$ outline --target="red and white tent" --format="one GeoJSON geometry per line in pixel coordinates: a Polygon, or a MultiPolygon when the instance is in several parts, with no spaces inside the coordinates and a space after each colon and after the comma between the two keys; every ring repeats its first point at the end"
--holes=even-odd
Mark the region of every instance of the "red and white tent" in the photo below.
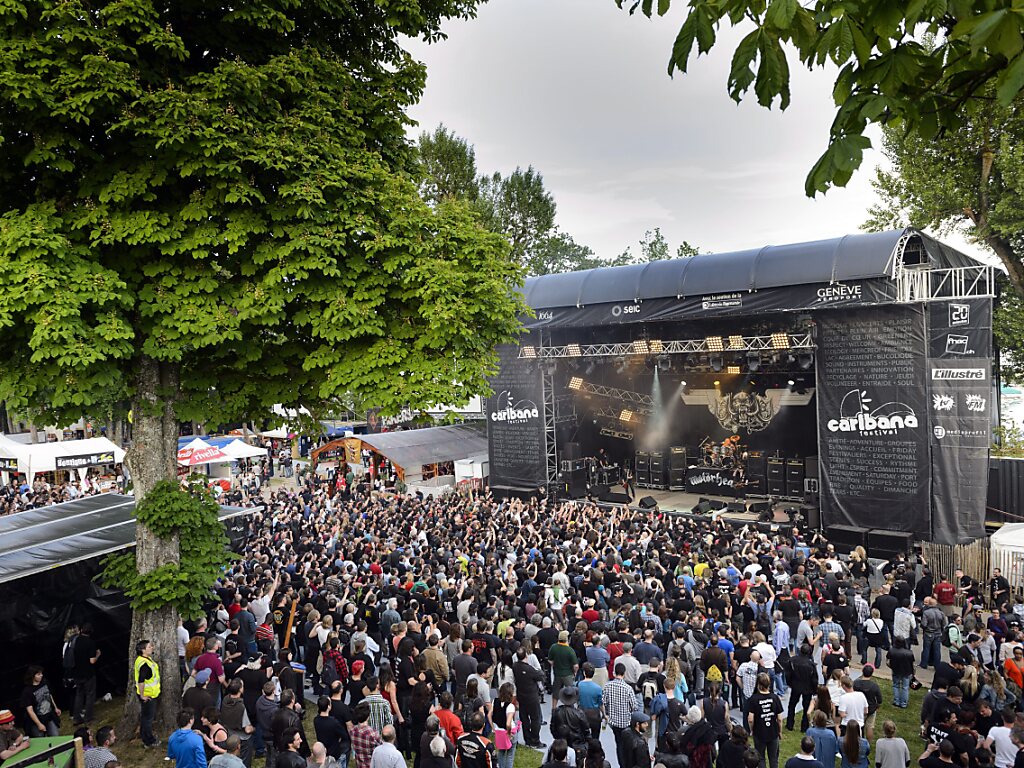
{"type": "Polygon", "coordinates": [[[207,443],[197,437],[177,452],[177,460],[179,465],[192,467],[205,464],[229,462],[235,460],[220,449],[207,443]]]}

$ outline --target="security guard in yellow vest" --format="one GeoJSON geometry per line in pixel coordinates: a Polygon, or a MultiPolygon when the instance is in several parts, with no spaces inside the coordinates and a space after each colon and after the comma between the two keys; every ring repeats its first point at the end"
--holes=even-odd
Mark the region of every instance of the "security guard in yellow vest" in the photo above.
{"type": "Polygon", "coordinates": [[[156,711],[157,699],[160,694],[160,671],[157,662],[152,658],[155,650],[151,641],[147,640],[138,641],[136,648],[137,657],[134,663],[134,680],[137,694],[140,701],[140,733],[144,747],[148,748],[157,745],[158,741],[153,733],[153,724],[156,711]]]}

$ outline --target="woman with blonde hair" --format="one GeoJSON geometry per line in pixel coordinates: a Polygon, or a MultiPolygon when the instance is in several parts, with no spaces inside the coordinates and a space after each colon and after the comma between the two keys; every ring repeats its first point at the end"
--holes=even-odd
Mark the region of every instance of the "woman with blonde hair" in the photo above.
{"type": "Polygon", "coordinates": [[[981,692],[981,686],[979,680],[979,672],[978,667],[972,664],[967,666],[964,671],[958,684],[962,690],[964,702],[974,702],[979,696],[981,692]]]}

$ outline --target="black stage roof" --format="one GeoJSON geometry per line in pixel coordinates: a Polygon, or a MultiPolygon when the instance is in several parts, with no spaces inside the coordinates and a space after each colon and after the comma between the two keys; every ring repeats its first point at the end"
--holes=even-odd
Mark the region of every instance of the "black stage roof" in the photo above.
{"type": "Polygon", "coordinates": [[[899,243],[906,236],[903,251],[911,264],[911,254],[933,268],[977,266],[978,262],[916,230],[905,229],[866,234],[855,234],[832,239],[717,254],[706,254],[641,264],[546,275],[527,279],[523,291],[527,304],[535,310],[742,292],[784,287],[892,277],[899,243]]]}

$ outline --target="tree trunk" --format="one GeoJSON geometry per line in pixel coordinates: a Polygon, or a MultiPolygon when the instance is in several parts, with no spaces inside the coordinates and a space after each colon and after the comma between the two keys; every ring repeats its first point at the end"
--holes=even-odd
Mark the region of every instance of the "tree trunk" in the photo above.
{"type": "MultiPolygon", "coordinates": [[[[175,478],[176,451],[178,431],[174,408],[179,382],[177,364],[160,362],[143,356],[136,365],[133,410],[133,440],[126,457],[131,472],[135,497],[140,500],[161,481],[175,478]]],[[[154,731],[164,736],[176,727],[175,719],[180,706],[181,684],[178,668],[176,629],[178,618],[177,610],[170,606],[154,611],[133,613],[129,652],[130,666],[134,664],[136,643],[142,640],[152,641],[155,647],[154,659],[159,665],[161,686],[154,731]]],[[[139,573],[147,573],[163,565],[180,562],[179,538],[160,539],[139,522],[136,531],[136,560],[139,573]]],[[[119,730],[126,734],[134,733],[139,724],[139,702],[133,691],[133,677],[129,670],[130,685],[119,730]]]]}

